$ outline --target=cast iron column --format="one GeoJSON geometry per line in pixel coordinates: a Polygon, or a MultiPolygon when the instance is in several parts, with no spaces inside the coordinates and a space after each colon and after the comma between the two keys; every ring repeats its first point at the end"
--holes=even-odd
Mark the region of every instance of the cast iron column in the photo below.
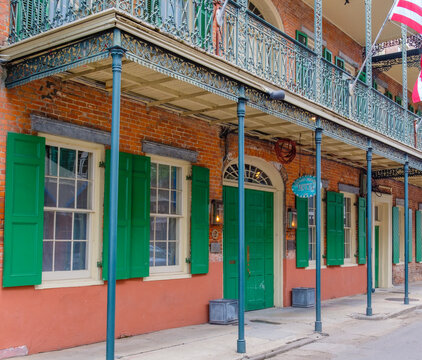
{"type": "Polygon", "coordinates": [[[111,156],[110,169],[105,169],[110,172],[110,209],[109,218],[108,271],[107,302],[107,333],[106,356],[106,360],[114,360],[115,318],[115,301],[116,279],[116,262],[117,240],[118,190],[119,156],[119,138],[120,118],[121,84],[122,60],[125,50],[119,45],[121,44],[120,31],[115,29],[113,39],[113,47],[109,48],[112,59],[113,85],[112,92],[112,117],[111,140],[111,156]]]}
{"type": "Polygon", "coordinates": [[[409,297],[408,274],[408,270],[409,248],[409,215],[408,192],[408,175],[409,169],[408,160],[408,156],[406,153],[406,160],[404,166],[404,175],[405,197],[405,205],[404,203],[405,211],[405,254],[404,258],[405,270],[405,287],[404,304],[409,304],[409,297]]]}
{"type": "Polygon", "coordinates": [[[239,281],[238,285],[239,291],[238,318],[238,330],[237,353],[246,353],[246,345],[244,331],[245,292],[245,236],[244,232],[245,220],[245,210],[244,173],[244,124],[246,99],[244,87],[240,86],[240,95],[238,99],[237,111],[238,119],[238,171],[239,211],[239,234],[238,263],[239,281]]]}
{"type": "Polygon", "coordinates": [[[322,48],[323,44],[322,35],[322,0],[314,0],[314,23],[315,43],[316,63],[316,68],[315,91],[315,97],[317,102],[321,102],[322,86],[322,75],[323,71],[322,66],[322,48]]]}
{"type": "Polygon", "coordinates": [[[372,316],[372,252],[372,210],[372,158],[372,144],[370,139],[368,143],[367,156],[367,215],[367,301],[366,316],[372,316]]]}
{"type": "Polygon", "coordinates": [[[322,130],[320,122],[320,118],[317,121],[315,133],[316,155],[316,312],[315,331],[320,332],[322,331],[321,311],[321,152],[322,134],[322,130]]]}

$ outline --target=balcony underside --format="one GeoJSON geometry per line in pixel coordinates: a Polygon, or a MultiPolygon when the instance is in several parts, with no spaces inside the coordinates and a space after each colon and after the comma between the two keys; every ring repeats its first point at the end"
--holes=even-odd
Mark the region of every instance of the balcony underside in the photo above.
{"type": "MultiPolygon", "coordinates": [[[[123,95],[139,101],[147,106],[147,109],[160,108],[176,113],[182,116],[188,116],[207,122],[211,125],[217,125],[226,126],[236,133],[237,129],[237,113],[236,102],[200,88],[196,86],[163,74],[125,59],[123,63],[122,78],[122,89],[123,95]]],[[[299,125],[259,110],[248,105],[245,120],[245,130],[248,135],[257,139],[274,141],[280,138],[287,138],[295,141],[299,151],[305,154],[313,154],[315,149],[314,140],[314,131],[299,125]]],[[[112,90],[112,83],[111,60],[107,59],[82,66],[58,75],[63,80],[70,80],[84,83],[109,92],[112,90]]],[[[348,164],[362,169],[366,169],[366,151],[328,136],[323,136],[322,155],[328,159],[348,164]]],[[[373,160],[373,170],[379,170],[395,168],[402,166],[397,162],[375,153],[373,160]]],[[[418,177],[411,177],[409,182],[422,187],[422,179],[418,177]]]]}

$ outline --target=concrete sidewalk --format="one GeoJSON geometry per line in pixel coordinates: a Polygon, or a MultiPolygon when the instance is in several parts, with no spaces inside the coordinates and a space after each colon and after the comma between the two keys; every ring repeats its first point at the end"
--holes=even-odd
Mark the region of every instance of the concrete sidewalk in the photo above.
{"type": "MultiPolygon", "coordinates": [[[[366,305],[366,295],[359,295],[338,299],[323,301],[322,310],[323,334],[314,333],[315,309],[287,308],[280,309],[274,308],[250,312],[246,313],[246,327],[245,325],[247,354],[236,354],[237,325],[214,325],[206,324],[167,330],[116,340],[116,359],[132,360],[195,359],[205,360],[210,359],[227,360],[254,359],[264,359],[317,340],[330,334],[330,328],[334,328],[340,324],[355,321],[382,320],[414,310],[422,306],[422,283],[411,283],[410,288],[410,305],[403,305],[403,287],[397,287],[390,289],[378,289],[373,295],[373,317],[365,317],[366,305]]],[[[105,360],[105,342],[58,351],[14,358],[25,360],[86,360],[105,360]]]]}

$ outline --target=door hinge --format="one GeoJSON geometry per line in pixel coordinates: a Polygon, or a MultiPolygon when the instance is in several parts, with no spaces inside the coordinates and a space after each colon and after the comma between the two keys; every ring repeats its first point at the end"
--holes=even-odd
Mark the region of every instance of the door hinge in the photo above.
{"type": "Polygon", "coordinates": [[[187,258],[185,259],[186,263],[191,263],[191,258],[187,258]]]}
{"type": "Polygon", "coordinates": [[[102,261],[97,261],[97,266],[98,268],[102,268],[103,266],[102,261]]]}
{"type": "Polygon", "coordinates": [[[192,180],[192,175],[187,175],[186,178],[186,180],[192,180]]]}
{"type": "Polygon", "coordinates": [[[99,163],[99,167],[104,168],[106,167],[106,163],[104,161],[100,161],[99,163]]]}

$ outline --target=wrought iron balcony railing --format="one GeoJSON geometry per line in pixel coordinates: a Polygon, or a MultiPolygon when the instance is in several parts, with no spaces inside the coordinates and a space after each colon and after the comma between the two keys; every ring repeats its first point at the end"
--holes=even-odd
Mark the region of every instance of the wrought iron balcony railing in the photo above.
{"type": "Polygon", "coordinates": [[[244,70],[327,108],[344,117],[405,144],[422,150],[422,131],[416,131],[416,122],[419,117],[405,109],[377,91],[358,81],[353,95],[349,91],[349,83],[353,80],[352,76],[343,70],[323,59],[314,52],[250,12],[244,11],[234,2],[230,2],[226,10],[224,22],[221,28],[215,26],[213,0],[15,0],[11,0],[11,17],[9,43],[13,43],[99,12],[113,8],[120,10],[173,36],[193,46],[201,48],[244,70]],[[317,69],[321,70],[317,82],[317,69]]]}

